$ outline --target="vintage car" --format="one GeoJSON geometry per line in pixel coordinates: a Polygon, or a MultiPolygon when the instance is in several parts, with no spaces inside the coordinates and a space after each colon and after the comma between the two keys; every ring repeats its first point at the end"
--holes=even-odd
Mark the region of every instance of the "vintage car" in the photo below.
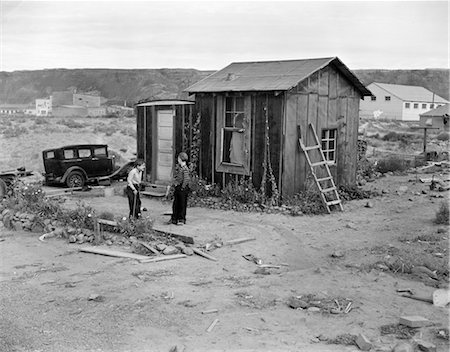
{"type": "Polygon", "coordinates": [[[88,183],[104,181],[109,181],[113,174],[117,174],[116,170],[114,157],[109,155],[108,150],[108,146],[103,144],[84,144],[82,145],[71,145],[58,148],[45,150],[42,152],[45,172],[44,175],[46,184],[66,184],[69,188],[78,187],[82,187],[88,183]]]}

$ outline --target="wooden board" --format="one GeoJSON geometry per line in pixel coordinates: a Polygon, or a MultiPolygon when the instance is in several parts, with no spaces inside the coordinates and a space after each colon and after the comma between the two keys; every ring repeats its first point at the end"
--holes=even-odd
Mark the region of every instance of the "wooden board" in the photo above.
{"type": "Polygon", "coordinates": [[[83,252],[97,254],[114,257],[128,258],[133,259],[142,260],[147,259],[151,259],[151,257],[136,254],[132,253],[118,251],[100,248],[99,247],[95,247],[89,248],[86,247],[78,249],[80,250],[78,251],[83,252]]]}
{"type": "Polygon", "coordinates": [[[167,236],[170,236],[178,239],[184,243],[189,244],[194,244],[194,240],[193,237],[188,236],[178,233],[174,233],[166,229],[167,225],[166,227],[153,226],[153,230],[154,230],[160,234],[167,236]]]}
{"type": "Polygon", "coordinates": [[[295,190],[296,168],[296,155],[298,152],[297,120],[297,95],[289,94],[287,97],[287,101],[285,122],[284,135],[284,149],[283,172],[283,177],[282,181],[283,189],[283,195],[290,195],[295,193],[296,189],[295,190]]]}

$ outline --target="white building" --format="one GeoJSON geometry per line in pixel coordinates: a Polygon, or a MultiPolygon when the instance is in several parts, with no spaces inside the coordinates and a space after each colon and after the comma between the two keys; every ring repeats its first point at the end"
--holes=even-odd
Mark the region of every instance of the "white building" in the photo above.
{"type": "Polygon", "coordinates": [[[448,101],[423,87],[380,83],[374,82],[367,86],[373,95],[364,97],[360,104],[360,117],[367,117],[387,119],[407,121],[419,121],[421,114],[447,103],[448,101]]]}
{"type": "Polygon", "coordinates": [[[47,116],[51,115],[52,111],[52,99],[50,98],[48,99],[36,99],[36,116],[47,116]]]}

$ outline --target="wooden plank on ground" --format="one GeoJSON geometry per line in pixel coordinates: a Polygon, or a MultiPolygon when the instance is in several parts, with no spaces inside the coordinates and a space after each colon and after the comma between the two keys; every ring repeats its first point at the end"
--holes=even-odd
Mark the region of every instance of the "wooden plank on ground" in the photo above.
{"type": "Polygon", "coordinates": [[[100,224],[109,225],[115,227],[119,226],[117,225],[119,224],[115,221],[108,220],[104,219],[99,219],[96,221],[100,224]]]}
{"type": "Polygon", "coordinates": [[[196,254],[211,260],[216,261],[217,261],[217,259],[196,248],[194,248],[192,247],[193,252],[196,254]]]}
{"type": "Polygon", "coordinates": [[[132,253],[118,251],[106,249],[95,247],[90,248],[84,247],[85,248],[80,248],[79,251],[89,253],[98,254],[108,256],[126,258],[141,260],[147,259],[151,259],[150,257],[132,253]]]}
{"type": "Polygon", "coordinates": [[[239,238],[241,239],[237,239],[226,241],[222,244],[225,245],[223,246],[230,245],[238,244],[250,241],[256,240],[256,238],[239,238]]]}
{"type": "Polygon", "coordinates": [[[155,258],[151,258],[147,259],[140,260],[141,263],[146,263],[163,261],[176,259],[185,258],[188,256],[184,254],[175,254],[173,255],[166,255],[155,258]]]}
{"type": "Polygon", "coordinates": [[[139,241],[138,242],[139,244],[143,246],[149,250],[153,253],[157,255],[161,254],[156,249],[149,245],[143,242],[139,241]]]}

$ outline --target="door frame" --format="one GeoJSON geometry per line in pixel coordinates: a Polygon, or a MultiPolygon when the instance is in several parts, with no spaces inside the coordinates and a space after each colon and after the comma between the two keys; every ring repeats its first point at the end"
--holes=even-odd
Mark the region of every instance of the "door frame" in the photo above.
{"type": "Polygon", "coordinates": [[[159,148],[158,144],[159,140],[158,130],[159,116],[160,111],[172,111],[172,169],[173,171],[173,166],[175,150],[175,145],[174,147],[175,139],[175,118],[176,110],[173,106],[167,107],[169,106],[165,106],[160,109],[155,109],[155,115],[152,122],[152,135],[153,133],[152,140],[152,169],[151,182],[154,183],[158,180],[158,158],[159,148]]]}

